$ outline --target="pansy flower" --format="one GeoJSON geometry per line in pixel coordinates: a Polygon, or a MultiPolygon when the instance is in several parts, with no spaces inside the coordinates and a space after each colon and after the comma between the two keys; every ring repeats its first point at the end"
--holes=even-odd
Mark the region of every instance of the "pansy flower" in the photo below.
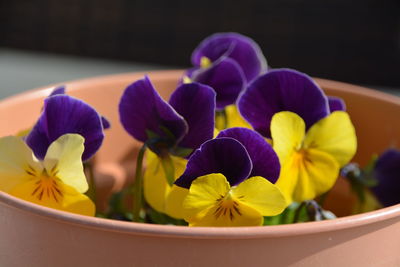
{"type": "Polygon", "coordinates": [[[22,199],[41,205],[61,210],[85,215],[94,216],[95,211],[95,207],[92,201],[84,194],[88,189],[88,184],[83,169],[82,159],[82,154],[84,150],[84,138],[76,134],[67,134],[60,137],[50,144],[42,160],[38,160],[32,151],[21,138],[12,136],[0,138],[0,190],[22,199]]]}
{"type": "Polygon", "coordinates": [[[275,114],[272,118],[271,125],[271,132],[273,143],[273,147],[279,157],[282,167],[281,173],[277,183],[289,202],[295,201],[300,202],[313,199],[317,196],[328,191],[334,184],[338,176],[340,169],[350,161],[356,152],[357,142],[355,131],[348,114],[342,111],[336,111],[316,122],[307,131],[305,121],[298,115],[292,112],[284,111],[275,114]]]}
{"type": "Polygon", "coordinates": [[[273,140],[273,146],[279,157],[282,168],[281,174],[277,184],[285,194],[289,202],[296,201],[310,200],[330,189],[336,180],[340,167],[344,166],[354,155],[356,150],[356,138],[354,128],[346,112],[340,111],[345,109],[344,102],[339,98],[327,97],[319,86],[308,76],[295,70],[285,69],[272,70],[256,79],[243,94],[238,102],[239,109],[244,118],[251,124],[253,128],[264,136],[273,140]]]}
{"type": "Polygon", "coordinates": [[[240,93],[245,87],[247,83],[259,75],[267,69],[266,61],[258,45],[251,39],[245,36],[235,33],[217,33],[203,40],[194,51],[192,55],[192,63],[195,67],[188,71],[185,75],[184,81],[194,81],[211,86],[217,92],[217,109],[222,109],[226,106],[235,103],[240,93]]]}
{"type": "Polygon", "coordinates": [[[281,213],[286,206],[286,201],[280,190],[274,183],[279,175],[279,161],[271,146],[260,135],[253,131],[245,128],[232,128],[222,131],[216,138],[206,142],[190,157],[185,171],[175,184],[187,191],[182,202],[175,208],[182,209],[183,216],[190,226],[254,226],[263,224],[263,216],[272,216],[281,213]]]}
{"type": "Polygon", "coordinates": [[[26,138],[26,142],[33,151],[38,159],[44,159],[46,152],[51,144],[60,137],[65,134],[71,133],[75,133],[84,137],[85,141],[85,149],[81,160],[86,161],[94,155],[100,147],[104,138],[103,127],[103,122],[101,117],[95,109],[83,101],[67,95],[61,94],[55,94],[45,99],[43,110],[38,120],[26,138]]]}
{"type": "Polygon", "coordinates": [[[243,71],[247,81],[251,81],[267,69],[267,62],[260,48],[255,41],[248,37],[237,33],[230,32],[228,33],[217,33],[210,36],[202,41],[193,52],[191,58],[193,66],[200,67],[215,62],[223,58],[229,58],[235,61],[243,71]]]}
{"type": "Polygon", "coordinates": [[[147,154],[147,170],[144,177],[144,191],[147,202],[155,209],[161,212],[165,212],[164,204],[174,181],[181,173],[181,166],[186,164],[186,158],[205,141],[213,138],[215,106],[215,92],[208,86],[197,83],[183,84],[178,87],[171,96],[169,102],[163,100],[152,85],[147,76],[127,87],[120,101],[119,109],[121,122],[127,132],[136,139],[144,143],[152,152],[147,154]]]}
{"type": "Polygon", "coordinates": [[[370,188],[374,194],[381,203],[382,205],[387,206],[395,205],[400,203],[400,151],[395,149],[388,149],[379,157],[376,163],[374,170],[374,176],[377,180],[377,186],[370,188]]]}

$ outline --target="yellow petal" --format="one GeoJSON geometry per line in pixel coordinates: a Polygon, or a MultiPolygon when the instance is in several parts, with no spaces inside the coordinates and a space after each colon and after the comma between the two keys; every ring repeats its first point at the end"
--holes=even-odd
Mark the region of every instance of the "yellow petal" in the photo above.
{"type": "Polygon", "coordinates": [[[230,191],[230,186],[225,176],[219,173],[211,174],[199,177],[192,182],[189,192],[183,203],[183,211],[184,219],[189,222],[199,216],[202,217],[205,211],[211,208],[215,205],[217,200],[226,195],[230,191]]]}
{"type": "Polygon", "coordinates": [[[189,222],[189,226],[212,227],[228,227],[251,226],[258,226],[262,225],[263,221],[263,216],[256,210],[246,204],[240,203],[238,207],[240,211],[240,215],[232,210],[233,213],[232,218],[229,212],[225,214],[221,214],[220,216],[216,217],[218,207],[216,206],[209,209],[201,216],[195,220],[189,222]]]}
{"type": "Polygon", "coordinates": [[[357,146],[357,140],[354,126],[353,125],[348,114],[342,111],[336,111],[314,124],[307,133],[304,142],[304,149],[311,148],[326,152],[332,156],[339,162],[340,166],[344,166],[346,164],[352,159],[356,152],[357,146]]]}
{"type": "MultiPolygon", "coordinates": [[[[169,185],[160,161],[160,158],[154,153],[149,150],[146,153],[146,170],[144,174],[144,195],[147,203],[153,208],[159,212],[165,213],[165,206],[166,200],[171,190],[171,186],[169,185]]],[[[178,157],[171,156],[174,166],[175,176],[175,180],[181,176],[186,168],[187,160],[182,158],[178,157]]]]}
{"type": "Polygon", "coordinates": [[[246,205],[255,209],[264,216],[274,216],[280,214],[287,206],[285,198],[280,189],[274,184],[273,184],[266,179],[260,176],[255,176],[248,179],[241,183],[236,187],[232,189],[233,198],[246,205]]]}
{"type": "Polygon", "coordinates": [[[293,152],[301,148],[305,133],[305,124],[302,118],[296,114],[292,112],[285,111],[277,113],[272,117],[271,124],[271,134],[273,142],[273,147],[277,154],[279,159],[282,166],[287,158],[290,157],[293,152]]]}
{"type": "MultiPolygon", "coordinates": [[[[299,170],[296,161],[297,160],[295,156],[294,156],[287,158],[283,165],[281,165],[281,170],[280,175],[276,183],[277,187],[278,186],[285,197],[287,203],[289,204],[293,202],[293,193],[296,188],[299,176],[298,174],[299,170]]],[[[297,154],[292,154],[295,155],[297,154]]]]}
{"type": "Polygon", "coordinates": [[[214,128],[213,137],[214,138],[216,138],[218,135],[220,131],[216,128],[214,128]]]}
{"type": "Polygon", "coordinates": [[[84,149],[84,138],[77,134],[65,134],[52,143],[49,147],[44,160],[43,164],[49,174],[55,172],[51,170],[56,170],[57,174],[56,176],[66,184],[76,189],[78,192],[83,193],[88,190],[88,184],[83,170],[82,157],[84,149]]]}
{"type": "Polygon", "coordinates": [[[299,202],[306,200],[310,200],[330,190],[336,181],[339,174],[340,166],[336,160],[328,154],[317,150],[308,149],[299,164],[298,178],[296,187],[293,193],[293,197],[294,201],[299,202]]]}
{"type": "Polygon", "coordinates": [[[94,216],[95,212],[95,206],[91,200],[86,196],[78,192],[74,188],[60,182],[58,187],[61,193],[61,194],[54,191],[48,190],[44,190],[40,196],[40,191],[33,195],[33,193],[37,187],[37,180],[32,179],[15,187],[10,193],[12,195],[30,202],[44,206],[60,210],[66,211],[83,215],[94,216]]]}
{"type": "Polygon", "coordinates": [[[178,219],[183,219],[184,215],[183,214],[183,206],[182,204],[184,200],[189,192],[189,190],[175,185],[173,185],[168,195],[167,196],[165,206],[165,213],[169,216],[178,219]]]}
{"type": "Polygon", "coordinates": [[[243,127],[247,128],[252,129],[251,125],[241,116],[236,105],[230,105],[225,108],[225,110],[227,118],[227,128],[238,127],[243,127]]]}
{"type": "Polygon", "coordinates": [[[29,179],[32,175],[41,173],[43,168],[42,166],[35,157],[30,149],[21,138],[12,136],[0,138],[0,190],[3,191],[8,192],[14,187],[19,184],[24,182],[29,179]]]}

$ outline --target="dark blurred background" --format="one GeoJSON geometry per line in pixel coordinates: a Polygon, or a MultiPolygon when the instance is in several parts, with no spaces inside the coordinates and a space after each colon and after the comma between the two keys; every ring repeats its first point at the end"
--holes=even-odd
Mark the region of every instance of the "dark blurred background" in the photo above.
{"type": "Polygon", "coordinates": [[[193,1],[175,0],[168,1],[156,0],[45,0],[38,1],[26,0],[0,0],[0,47],[38,51],[86,57],[109,59],[130,62],[140,62],[161,64],[165,66],[186,67],[190,66],[190,53],[201,40],[214,32],[235,31],[249,36],[258,41],[271,67],[288,67],[300,70],[314,76],[361,84],[400,87],[400,0],[358,0],[354,1],[342,0],[250,0],[246,1],[210,0],[193,1]]]}

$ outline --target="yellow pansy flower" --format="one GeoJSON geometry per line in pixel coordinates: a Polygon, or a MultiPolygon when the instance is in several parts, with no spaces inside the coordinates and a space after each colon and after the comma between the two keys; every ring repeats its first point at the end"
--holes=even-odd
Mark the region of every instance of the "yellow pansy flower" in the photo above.
{"type": "Polygon", "coordinates": [[[83,194],[88,190],[88,184],[85,177],[81,158],[84,150],[84,138],[76,134],[66,134],[59,138],[50,145],[43,161],[38,160],[34,155],[32,151],[21,138],[12,136],[0,138],[0,190],[22,199],[41,205],[56,209],[84,215],[94,216],[95,212],[95,207],[92,201],[88,197],[83,194]]]}
{"type": "Polygon", "coordinates": [[[340,168],[349,162],[355,154],[357,146],[357,140],[354,127],[347,113],[342,111],[337,111],[318,121],[306,132],[304,120],[293,112],[284,111],[275,114],[272,119],[271,124],[271,132],[273,143],[273,147],[278,155],[282,168],[277,184],[285,195],[289,203],[293,201],[299,202],[313,199],[331,189],[338,177],[340,168]]]}
{"type": "Polygon", "coordinates": [[[225,176],[219,173],[199,177],[192,182],[189,192],[183,202],[184,218],[189,224],[189,226],[215,226],[219,227],[242,226],[257,226],[262,225],[264,219],[263,216],[273,216],[281,213],[286,206],[285,200],[279,188],[264,178],[259,176],[251,177],[236,186],[231,186],[225,176]]]}
{"type": "Polygon", "coordinates": [[[184,219],[192,226],[253,226],[262,225],[265,216],[274,216],[282,212],[287,206],[286,200],[278,186],[274,184],[279,175],[279,160],[272,148],[261,135],[247,128],[231,128],[220,132],[217,138],[207,141],[197,150],[193,153],[188,162],[185,171],[174,183],[180,191],[179,200],[174,203],[174,210],[181,210],[184,219]]]}

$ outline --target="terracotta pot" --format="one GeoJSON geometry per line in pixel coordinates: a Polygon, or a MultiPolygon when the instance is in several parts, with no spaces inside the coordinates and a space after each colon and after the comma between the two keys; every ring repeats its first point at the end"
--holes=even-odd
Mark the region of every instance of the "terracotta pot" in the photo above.
{"type": "MultiPolygon", "coordinates": [[[[328,221],[266,227],[214,228],[193,228],[174,226],[151,225],[110,220],[76,215],[46,208],[17,199],[0,192],[0,266],[180,266],[377,266],[400,266],[400,205],[354,216],[350,216],[328,221]]],[[[373,153],[379,153],[389,146],[400,144],[400,102],[399,98],[356,86],[327,80],[316,79],[328,94],[342,97],[346,100],[348,108],[357,130],[359,145],[358,153],[355,160],[363,165],[373,153]]],[[[97,159],[101,166],[98,171],[103,174],[102,183],[121,188],[125,178],[124,170],[117,166],[137,143],[124,132],[118,122],[117,104],[124,88],[133,81],[143,77],[144,73],[136,73],[102,77],[67,83],[69,94],[82,98],[93,105],[113,122],[112,129],[107,132],[107,137],[97,159]]],[[[51,88],[44,88],[10,98],[0,103],[0,136],[12,134],[33,124],[39,114],[43,98],[50,93],[51,88]]],[[[163,71],[149,73],[163,97],[167,97],[174,88],[181,71],[163,71]]],[[[334,193],[345,202],[348,192],[342,190],[334,193]]]]}

